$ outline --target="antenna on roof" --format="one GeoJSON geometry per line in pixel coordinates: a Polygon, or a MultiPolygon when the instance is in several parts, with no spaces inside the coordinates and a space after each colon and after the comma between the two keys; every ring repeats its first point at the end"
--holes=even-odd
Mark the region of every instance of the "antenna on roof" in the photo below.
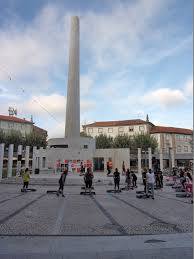
{"type": "Polygon", "coordinates": [[[9,107],[8,112],[9,112],[9,116],[13,116],[16,115],[17,117],[17,109],[12,108],[14,107],[9,107]]]}

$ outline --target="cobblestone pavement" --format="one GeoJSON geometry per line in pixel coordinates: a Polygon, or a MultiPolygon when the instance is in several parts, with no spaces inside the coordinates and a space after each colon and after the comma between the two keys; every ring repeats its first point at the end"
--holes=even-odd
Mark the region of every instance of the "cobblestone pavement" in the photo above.
{"type": "MultiPolygon", "coordinates": [[[[155,191],[155,200],[149,199],[136,199],[136,190],[142,190],[144,186],[140,185],[137,189],[114,194],[108,193],[105,191],[114,187],[107,185],[100,185],[95,187],[96,195],[90,196],[80,195],[81,186],[66,186],[64,190],[65,197],[57,197],[56,194],[46,194],[46,190],[56,190],[57,186],[32,186],[38,190],[36,192],[20,193],[20,185],[8,184],[0,184],[0,250],[1,252],[1,242],[9,236],[19,238],[30,236],[52,236],[77,237],[86,236],[84,237],[92,236],[102,238],[102,236],[109,236],[126,237],[147,235],[178,234],[177,236],[192,232],[192,214],[193,208],[190,198],[176,198],[175,191],[170,187],[165,186],[163,191],[159,190],[155,191]]],[[[191,250],[187,251],[184,247],[179,254],[183,252],[191,254],[191,250]]],[[[123,257],[106,257],[109,258],[126,258],[123,253],[123,257]]],[[[11,257],[2,257],[0,251],[0,258],[13,258],[11,257]]],[[[83,258],[90,258],[91,254],[87,256],[83,258]]],[[[98,256],[94,258],[107,258],[98,256]]],[[[174,258],[172,257],[160,257],[163,258],[174,258]]],[[[192,257],[183,256],[187,259],[192,257]]],[[[144,257],[148,259],[153,257],[144,257]]]]}

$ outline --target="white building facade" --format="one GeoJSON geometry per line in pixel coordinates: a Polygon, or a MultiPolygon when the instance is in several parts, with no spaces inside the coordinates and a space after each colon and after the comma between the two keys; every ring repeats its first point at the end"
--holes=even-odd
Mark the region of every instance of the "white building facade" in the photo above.
{"type": "Polygon", "coordinates": [[[0,130],[1,130],[5,133],[7,133],[13,130],[15,130],[21,132],[22,136],[26,136],[24,135],[34,132],[38,132],[36,133],[42,134],[47,136],[47,131],[38,127],[34,125],[34,122],[23,119],[17,117],[11,116],[0,115],[0,130]]]}
{"type": "Polygon", "coordinates": [[[94,137],[101,135],[101,134],[109,136],[114,138],[119,135],[126,135],[124,134],[131,136],[135,134],[140,134],[145,133],[143,134],[149,133],[151,128],[152,128],[153,124],[148,121],[137,119],[138,120],[133,120],[115,121],[95,122],[87,125],[83,125],[83,130],[86,134],[91,136],[94,137]]]}

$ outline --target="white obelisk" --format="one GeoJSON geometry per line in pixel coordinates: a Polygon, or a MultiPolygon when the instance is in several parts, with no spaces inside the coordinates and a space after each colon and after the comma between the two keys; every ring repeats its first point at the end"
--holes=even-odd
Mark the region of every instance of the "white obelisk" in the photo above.
{"type": "Polygon", "coordinates": [[[73,16],[71,19],[70,43],[69,58],[68,84],[67,91],[66,115],[65,134],[65,138],[70,139],[80,138],[80,82],[79,61],[79,19],[77,16],[73,16]]]}

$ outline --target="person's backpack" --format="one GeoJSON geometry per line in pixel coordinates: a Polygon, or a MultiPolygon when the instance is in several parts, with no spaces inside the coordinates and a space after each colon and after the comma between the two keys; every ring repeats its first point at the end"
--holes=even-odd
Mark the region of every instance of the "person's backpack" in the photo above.
{"type": "Polygon", "coordinates": [[[137,180],[137,177],[134,173],[133,176],[133,180],[137,180]]]}

